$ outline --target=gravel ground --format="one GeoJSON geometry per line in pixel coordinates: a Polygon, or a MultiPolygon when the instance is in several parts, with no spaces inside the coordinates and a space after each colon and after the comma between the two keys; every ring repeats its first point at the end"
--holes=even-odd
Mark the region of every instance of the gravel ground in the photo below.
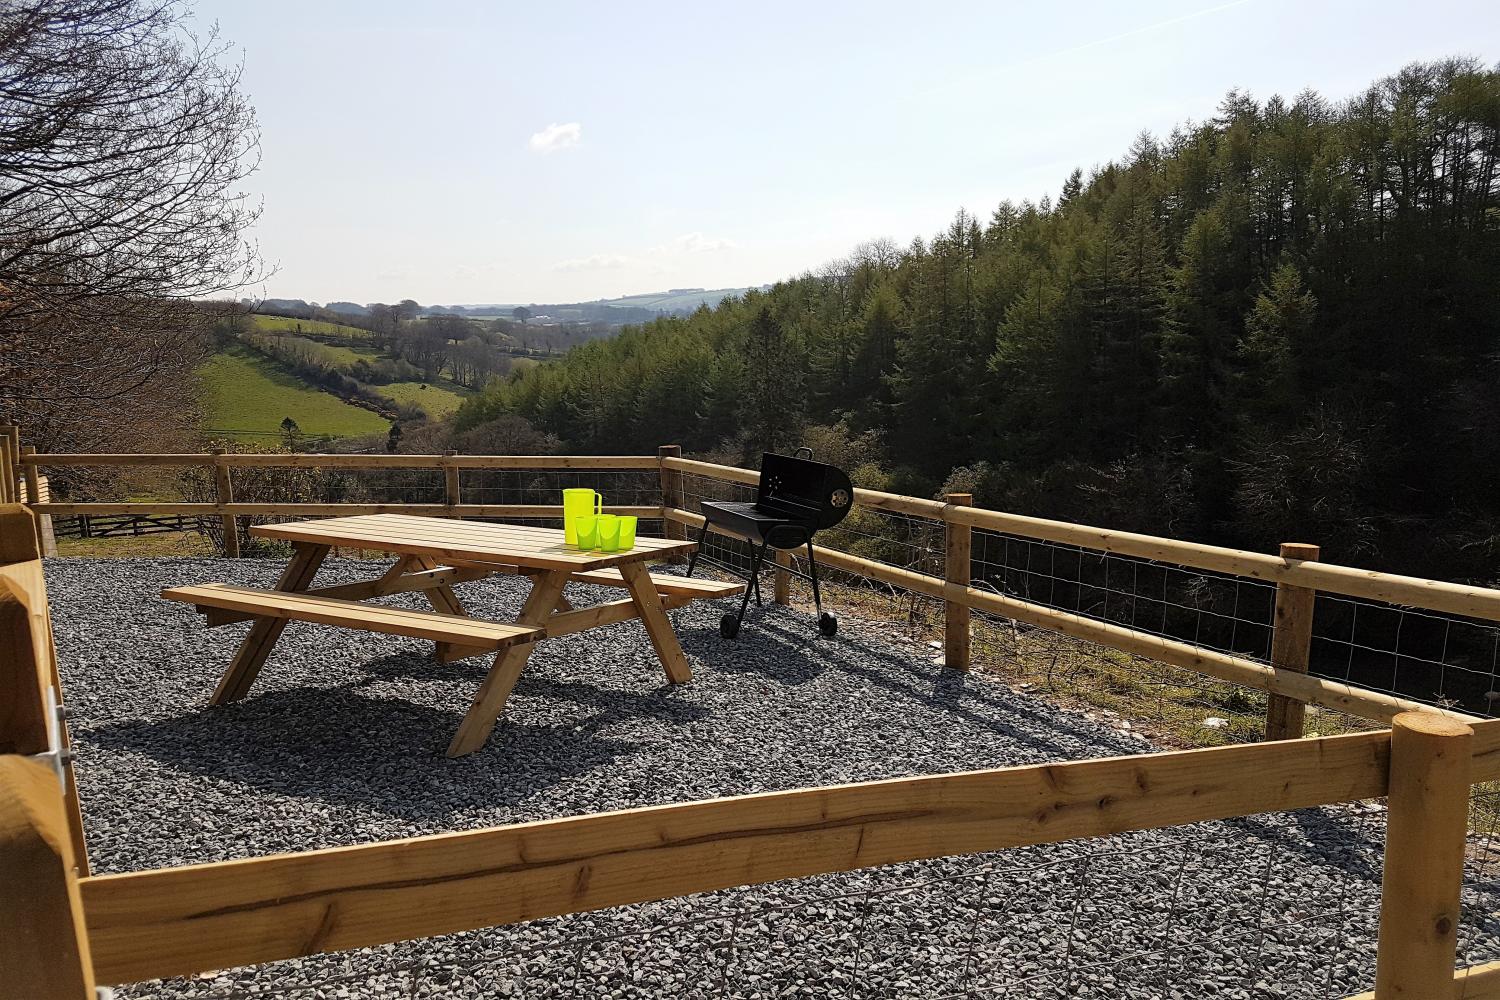
{"type": "MultiPolygon", "coordinates": [[[[163,586],[216,580],[270,587],[280,561],[167,560],[49,560],[47,576],[78,757],[77,768],[92,859],[99,874],[225,859],[733,794],[1150,750],[1135,734],[1057,709],[986,677],[943,671],[932,649],[846,617],[836,640],[820,639],[805,614],[773,608],[753,613],[737,643],[718,638],[719,603],[700,603],[672,613],[696,681],[669,688],[638,623],[623,624],[542,642],[486,749],[456,761],[442,754],[488,662],[433,663],[419,641],[291,623],[247,701],[215,710],[204,704],[245,625],[209,631],[192,609],[156,597],[163,586]]],[[[123,997],[285,996],[298,998],[681,997],[1331,997],[1357,992],[1372,984],[1383,811],[1367,805],[1275,815],[807,879],[126,988],[123,997]]],[[[1500,893],[1479,870],[1471,880],[1461,946],[1471,962],[1500,958],[1500,893]]],[[[458,588],[471,613],[507,621],[518,612],[525,584],[502,578],[458,588]]],[[[319,582],[368,578],[379,564],[331,560],[319,582]]],[[[619,593],[574,587],[578,604],[619,593]]],[[[419,594],[389,600],[422,608],[419,594]]]]}

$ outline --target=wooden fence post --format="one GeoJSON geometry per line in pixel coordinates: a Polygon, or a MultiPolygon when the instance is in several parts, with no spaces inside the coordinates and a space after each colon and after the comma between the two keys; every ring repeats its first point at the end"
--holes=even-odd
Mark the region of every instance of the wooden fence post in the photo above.
{"type": "MultiPolygon", "coordinates": [[[[1279,582],[1276,591],[1271,657],[1272,666],[1303,673],[1308,673],[1316,590],[1279,582]]],[[[1304,734],[1305,703],[1284,696],[1273,694],[1268,698],[1266,740],[1300,739],[1304,734]]],[[[1317,561],[1320,556],[1320,546],[1304,543],[1281,543],[1280,556],[1286,560],[1317,561]]]]}
{"type": "MultiPolygon", "coordinates": [[[[461,484],[459,467],[451,461],[443,462],[445,503],[450,506],[455,506],[461,503],[461,484]]],[[[444,459],[450,459],[457,455],[457,450],[449,449],[443,452],[444,459]]]]}
{"type": "Polygon", "coordinates": [[[791,564],[791,555],[786,551],[776,548],[773,555],[775,566],[773,574],[773,600],[775,604],[785,606],[790,605],[790,588],[791,576],[787,569],[791,564]]]}
{"type": "MultiPolygon", "coordinates": [[[[221,507],[233,503],[233,490],[229,464],[223,459],[226,450],[221,447],[211,448],[214,458],[214,474],[217,502],[221,507]]],[[[224,555],[229,558],[238,558],[240,554],[236,518],[231,512],[221,514],[224,555]]]]}
{"type": "MultiPolygon", "coordinates": [[[[683,473],[660,464],[666,458],[681,458],[682,449],[680,445],[663,445],[658,448],[658,460],[660,471],[660,480],[664,508],[683,508],[685,502],[683,473]]],[[[686,540],[686,526],[669,518],[663,518],[663,537],[670,539],[686,540]]],[[[674,563],[683,561],[682,556],[672,558],[674,563]]]]}
{"type": "Polygon", "coordinates": [[[1452,998],[1462,876],[1467,836],[1473,730],[1459,721],[1424,712],[1399,714],[1393,719],[1386,837],[1378,945],[1375,997],[1379,1000],[1452,998]]]}
{"type": "Polygon", "coordinates": [[[0,425],[0,503],[14,503],[19,501],[16,488],[15,466],[17,457],[12,450],[10,434],[11,425],[0,425]]]}
{"type": "Polygon", "coordinates": [[[0,756],[0,897],[6,901],[0,912],[0,1000],[96,1000],[93,970],[63,796],[55,775],[44,764],[15,755],[0,756]]]}
{"type": "Polygon", "coordinates": [[[15,425],[10,425],[5,429],[9,440],[9,446],[11,461],[11,478],[10,482],[12,501],[19,502],[22,482],[22,477],[19,459],[21,451],[20,428],[15,425]]]}
{"type": "MultiPolygon", "coordinates": [[[[945,664],[948,668],[968,671],[971,663],[970,608],[966,605],[945,599],[945,664]]],[[[957,524],[945,520],[946,551],[944,564],[946,581],[967,588],[971,581],[972,529],[968,524],[957,524]]],[[[944,498],[947,504],[959,506],[972,506],[973,498],[971,493],[947,493],[944,498]]]]}
{"type": "MultiPolygon", "coordinates": [[[[33,464],[25,464],[22,468],[26,489],[25,503],[34,505],[48,499],[43,488],[42,479],[37,466],[33,464]]],[[[55,533],[51,514],[35,514],[42,556],[52,557],[57,555],[55,533]]],[[[22,458],[36,455],[36,447],[27,444],[21,448],[22,458]]]]}

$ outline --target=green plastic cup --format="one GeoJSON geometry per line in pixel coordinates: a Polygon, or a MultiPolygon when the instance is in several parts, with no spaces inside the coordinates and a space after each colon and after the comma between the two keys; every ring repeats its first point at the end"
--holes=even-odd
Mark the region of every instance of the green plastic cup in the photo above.
{"type": "Polygon", "coordinates": [[[574,518],[573,522],[576,534],[576,544],[580,549],[585,551],[594,549],[598,544],[598,529],[600,517],[593,515],[581,515],[574,518]]]}
{"type": "Polygon", "coordinates": [[[629,551],[634,548],[638,520],[637,516],[618,516],[619,533],[618,551],[629,551]]]}
{"type": "Polygon", "coordinates": [[[620,529],[620,519],[617,515],[606,514],[597,516],[597,524],[600,550],[607,553],[619,551],[620,529]]]}

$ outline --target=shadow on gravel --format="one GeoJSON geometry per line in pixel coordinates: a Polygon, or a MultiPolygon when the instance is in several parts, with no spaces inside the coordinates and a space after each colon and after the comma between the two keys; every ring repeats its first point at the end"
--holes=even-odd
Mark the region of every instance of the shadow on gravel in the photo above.
{"type": "Polygon", "coordinates": [[[759,614],[747,616],[745,629],[736,640],[724,640],[714,628],[686,629],[680,634],[686,652],[724,673],[752,673],[777,683],[792,685],[810,683],[832,670],[907,700],[945,712],[974,729],[998,735],[1048,757],[1075,757],[1079,742],[1098,749],[1091,756],[1139,753],[1146,749],[1140,744],[1112,738],[1103,727],[1032,703],[1023,696],[994,697],[962,671],[952,670],[918,655],[886,650],[842,635],[830,639],[818,636],[808,616],[765,609],[759,614]],[[1041,733],[1052,733],[1072,739],[1072,744],[1046,739],[1041,733]]]}
{"type": "Polygon", "coordinates": [[[587,685],[522,680],[527,694],[587,701],[600,711],[577,726],[545,726],[503,721],[483,750],[454,761],[443,754],[463,714],[395,699],[375,698],[350,688],[303,688],[272,691],[239,703],[158,720],[133,720],[91,729],[85,738],[101,747],[143,754],[175,769],[211,779],[233,781],[277,794],[378,810],[394,816],[442,820],[471,808],[514,804],[580,774],[644,752],[640,743],[601,736],[599,731],[623,719],[644,714],[685,712],[689,719],[696,707],[617,692],[583,690],[587,685]]]}

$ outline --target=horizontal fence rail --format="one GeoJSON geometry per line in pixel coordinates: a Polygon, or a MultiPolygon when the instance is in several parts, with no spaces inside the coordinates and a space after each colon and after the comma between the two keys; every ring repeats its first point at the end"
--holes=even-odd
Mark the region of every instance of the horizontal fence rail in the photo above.
{"type": "MultiPolygon", "coordinates": [[[[799,877],[1381,797],[1389,790],[1391,732],[1385,732],[1052,764],[771,793],[570,818],[360,846],[85,879],[81,887],[98,981],[112,984],[290,958],[799,877]]],[[[1472,775],[1476,782],[1500,777],[1500,719],[1473,726],[1472,775]]]]}

